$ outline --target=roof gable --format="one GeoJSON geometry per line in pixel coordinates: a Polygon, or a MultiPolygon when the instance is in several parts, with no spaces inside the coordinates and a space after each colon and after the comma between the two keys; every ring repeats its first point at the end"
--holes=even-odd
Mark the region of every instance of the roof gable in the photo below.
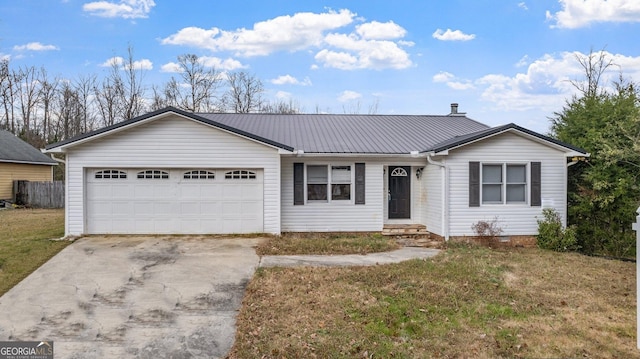
{"type": "Polygon", "coordinates": [[[37,149],[14,135],[8,131],[0,130],[0,162],[22,163],[27,164],[50,165],[57,165],[57,162],[45,155],[37,149]]]}
{"type": "Polygon", "coordinates": [[[161,118],[171,114],[175,114],[215,128],[241,136],[273,147],[280,148],[287,151],[292,151],[292,148],[284,144],[278,143],[269,139],[260,137],[223,124],[203,118],[195,114],[180,110],[172,107],[167,108],[156,111],[125,121],[93,131],[62,141],[46,146],[46,150],[52,152],[57,149],[73,146],[103,137],[106,135],[124,130],[128,128],[161,118]]]}
{"type": "Polygon", "coordinates": [[[568,155],[573,156],[581,155],[584,156],[590,156],[585,150],[552,138],[519,126],[511,122],[510,124],[499,126],[460,136],[455,137],[437,144],[431,148],[429,152],[440,153],[445,153],[450,150],[457,148],[491,137],[507,132],[515,131],[525,136],[549,146],[558,148],[564,150],[568,155]]]}

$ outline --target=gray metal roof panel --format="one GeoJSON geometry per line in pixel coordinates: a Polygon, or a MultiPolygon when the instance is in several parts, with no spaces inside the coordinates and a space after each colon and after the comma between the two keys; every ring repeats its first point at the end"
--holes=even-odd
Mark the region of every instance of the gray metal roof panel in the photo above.
{"type": "Polygon", "coordinates": [[[29,164],[57,165],[57,162],[44,154],[37,149],[17,137],[8,131],[0,130],[0,162],[26,163],[29,164]]]}
{"type": "Polygon", "coordinates": [[[464,116],[400,115],[340,115],[318,114],[237,114],[215,113],[197,113],[198,116],[277,142],[282,143],[307,153],[354,153],[389,154],[408,153],[412,151],[425,151],[437,144],[450,138],[487,129],[487,126],[464,116]]]}

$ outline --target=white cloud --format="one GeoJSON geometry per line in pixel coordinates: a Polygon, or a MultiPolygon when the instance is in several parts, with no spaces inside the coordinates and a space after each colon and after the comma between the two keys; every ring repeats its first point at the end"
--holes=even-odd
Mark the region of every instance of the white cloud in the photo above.
{"type": "Polygon", "coordinates": [[[468,41],[473,39],[477,36],[474,34],[466,34],[459,30],[454,30],[448,29],[445,31],[441,29],[437,29],[432,35],[435,39],[443,41],[468,41]]]}
{"type": "Polygon", "coordinates": [[[454,75],[448,72],[440,72],[433,76],[432,80],[436,83],[445,83],[449,87],[455,90],[465,90],[472,89],[475,87],[471,80],[459,79],[454,75]]]}
{"type": "Polygon", "coordinates": [[[604,22],[640,22],[640,1],[636,0],[558,0],[563,9],[553,14],[549,11],[546,12],[547,19],[554,22],[551,27],[566,28],[578,28],[590,25],[591,23],[604,22]]]}
{"type": "Polygon", "coordinates": [[[288,92],[284,91],[277,91],[275,95],[276,98],[281,99],[290,99],[292,96],[292,94],[288,92]]]}
{"type": "Polygon", "coordinates": [[[354,91],[346,90],[341,93],[340,94],[337,99],[340,102],[346,102],[359,99],[363,96],[359,93],[354,91]]]}
{"type": "Polygon", "coordinates": [[[127,19],[143,18],[147,18],[152,8],[156,5],[154,0],[120,0],[119,2],[103,1],[98,1],[86,3],[83,6],[83,11],[87,12],[91,15],[102,17],[111,18],[119,17],[127,19]]]}
{"type": "Polygon", "coordinates": [[[169,62],[169,63],[162,65],[160,69],[161,72],[172,73],[177,73],[181,72],[181,66],[177,63],[173,62],[169,62]]]}
{"type": "Polygon", "coordinates": [[[212,67],[218,70],[231,71],[239,69],[243,69],[248,67],[247,65],[243,65],[240,61],[234,59],[228,58],[224,60],[216,57],[211,57],[203,56],[198,58],[204,66],[208,67],[212,67]]]}
{"type": "Polygon", "coordinates": [[[433,76],[433,81],[437,83],[444,83],[452,80],[455,76],[452,74],[448,72],[439,72],[439,73],[433,76]]]}
{"type": "MultiPolygon", "coordinates": [[[[224,60],[216,57],[200,56],[202,57],[198,57],[198,62],[206,67],[213,68],[217,70],[226,71],[231,71],[239,69],[247,68],[248,66],[244,65],[240,62],[234,59],[229,58],[224,60]]],[[[161,71],[171,73],[178,73],[182,71],[182,69],[179,63],[170,62],[161,66],[161,71]]]]}
{"type": "Polygon", "coordinates": [[[297,13],[292,16],[281,16],[254,24],[253,29],[240,28],[234,31],[227,31],[216,28],[207,30],[195,27],[187,27],[162,40],[162,44],[183,45],[199,47],[214,51],[232,51],[239,56],[264,56],[276,51],[297,51],[313,46],[318,46],[322,43],[324,32],[342,27],[351,23],[356,15],[348,10],[344,9],[337,12],[332,10],[319,14],[306,12],[302,13],[297,13]]]}
{"type": "Polygon", "coordinates": [[[406,34],[406,30],[400,26],[391,21],[385,23],[381,23],[376,21],[371,22],[362,24],[356,26],[356,33],[363,39],[383,40],[392,39],[403,38],[406,34]]]}
{"type": "MultiPolygon", "coordinates": [[[[412,65],[408,54],[401,46],[412,47],[414,42],[399,39],[406,35],[406,30],[392,21],[384,23],[374,21],[357,25],[352,33],[340,33],[335,31],[362,19],[347,9],[337,11],[329,10],[323,13],[297,13],[293,15],[281,16],[254,24],[252,29],[243,28],[232,31],[223,30],[215,27],[208,29],[196,27],[187,27],[161,40],[161,44],[191,46],[216,52],[229,51],[238,56],[265,56],[277,51],[301,51],[315,48],[319,49],[315,56],[315,60],[325,67],[347,70],[362,69],[382,69],[386,68],[403,69],[412,65]]],[[[311,69],[318,69],[317,64],[311,69]]]]}
{"type": "MultiPolygon", "coordinates": [[[[503,110],[515,110],[522,111],[536,109],[541,109],[547,111],[554,111],[559,108],[577,91],[571,82],[584,78],[584,70],[577,60],[576,56],[584,57],[588,55],[577,52],[564,52],[558,55],[546,55],[532,62],[527,68],[526,72],[518,73],[513,76],[498,74],[487,75],[475,81],[476,86],[483,88],[481,99],[493,103],[497,107],[503,110]]],[[[615,65],[610,68],[601,79],[601,86],[609,86],[618,76],[622,72],[624,77],[635,82],[640,81],[640,57],[632,57],[605,52],[606,58],[611,60],[615,65]]]]}
{"type": "Polygon", "coordinates": [[[46,45],[42,44],[39,42],[33,42],[22,45],[17,45],[13,47],[14,50],[19,51],[45,51],[58,50],[60,49],[56,46],[52,45],[46,45]]]}
{"type": "Polygon", "coordinates": [[[518,7],[519,7],[524,10],[526,11],[529,10],[528,7],[525,2],[520,2],[519,4],[518,2],[518,7]]]}
{"type": "Polygon", "coordinates": [[[528,55],[524,55],[515,65],[517,67],[523,67],[528,65],[530,60],[528,55]]]}
{"type": "Polygon", "coordinates": [[[315,59],[326,67],[336,68],[345,70],[362,69],[382,69],[386,68],[403,69],[411,66],[412,63],[407,52],[399,47],[395,42],[383,40],[368,40],[362,39],[353,34],[348,35],[344,34],[330,34],[325,37],[325,42],[330,46],[339,49],[339,51],[324,49],[317,53],[315,59]]]}
{"type": "Polygon", "coordinates": [[[271,83],[277,85],[283,85],[287,84],[296,85],[309,86],[312,84],[310,79],[306,76],[305,79],[301,81],[294,77],[288,74],[286,75],[282,75],[274,79],[270,80],[271,83]]]}
{"type": "MultiPolygon", "coordinates": [[[[128,68],[129,64],[127,64],[123,57],[118,56],[108,59],[99,66],[104,67],[111,67],[116,66],[120,68],[124,69],[128,68]]],[[[132,67],[136,70],[153,70],[153,64],[150,60],[146,59],[141,59],[143,60],[138,60],[133,62],[132,67]]]]}
{"type": "Polygon", "coordinates": [[[11,58],[11,56],[7,54],[0,53],[0,61],[9,61],[11,58]]]}

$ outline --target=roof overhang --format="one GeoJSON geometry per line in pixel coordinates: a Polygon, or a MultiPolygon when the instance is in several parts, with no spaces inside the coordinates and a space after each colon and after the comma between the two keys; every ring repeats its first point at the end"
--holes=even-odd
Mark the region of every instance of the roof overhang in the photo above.
{"type": "Polygon", "coordinates": [[[51,162],[40,162],[28,161],[24,161],[10,160],[0,159],[0,163],[6,163],[19,164],[38,165],[42,165],[55,166],[59,163],[51,162]]]}
{"type": "Polygon", "coordinates": [[[465,136],[458,141],[452,141],[442,146],[436,146],[433,150],[428,152],[432,156],[443,156],[448,155],[450,151],[506,133],[513,133],[517,135],[563,152],[565,156],[569,158],[576,157],[582,158],[591,156],[589,153],[581,149],[551,138],[530,130],[521,127],[514,124],[507,125],[493,128],[478,133],[465,136]]]}
{"type": "Polygon", "coordinates": [[[43,152],[46,153],[65,153],[68,149],[108,136],[170,116],[177,116],[186,119],[198,122],[202,124],[246,139],[278,150],[279,153],[284,154],[290,153],[294,150],[292,147],[282,144],[239,130],[235,128],[212,121],[191,113],[190,113],[170,107],[129,120],[100,129],[63,141],[47,146],[43,152]]]}

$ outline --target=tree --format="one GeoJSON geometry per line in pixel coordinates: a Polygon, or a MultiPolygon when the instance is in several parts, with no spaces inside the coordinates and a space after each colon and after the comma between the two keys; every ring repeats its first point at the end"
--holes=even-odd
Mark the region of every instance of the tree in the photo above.
{"type": "Polygon", "coordinates": [[[592,254],[601,254],[617,256],[627,256],[635,254],[635,237],[631,227],[640,199],[640,95],[637,90],[637,86],[621,77],[613,86],[613,90],[609,90],[600,83],[603,74],[612,64],[602,53],[598,54],[591,52],[588,56],[577,59],[585,71],[586,82],[573,82],[579,93],[568,101],[561,112],[555,113],[552,119],[551,135],[560,140],[580,147],[592,154],[588,160],[570,167],[569,176],[569,201],[568,222],[576,226],[579,243],[583,251],[592,254]]]}
{"type": "Polygon", "coordinates": [[[263,102],[261,107],[259,111],[261,113],[284,114],[298,114],[303,112],[299,104],[293,100],[289,99],[289,101],[280,100],[272,102],[268,101],[263,102]]]}
{"type": "Polygon", "coordinates": [[[230,112],[237,113],[248,113],[260,111],[262,104],[262,94],[264,90],[262,82],[252,74],[242,71],[228,74],[227,79],[228,88],[223,98],[223,104],[225,109],[230,112]]]}
{"type": "Polygon", "coordinates": [[[164,87],[163,93],[154,88],[154,103],[157,108],[167,106],[173,106],[191,112],[211,112],[217,110],[216,101],[216,92],[221,82],[220,74],[213,68],[207,69],[199,57],[193,54],[186,54],[178,56],[178,65],[180,69],[179,78],[172,77],[168,83],[164,87]]]}

